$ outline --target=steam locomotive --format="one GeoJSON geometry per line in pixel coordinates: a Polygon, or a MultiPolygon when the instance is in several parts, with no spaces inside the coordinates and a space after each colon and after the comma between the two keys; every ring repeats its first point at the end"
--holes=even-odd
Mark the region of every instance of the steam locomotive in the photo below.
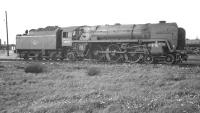
{"type": "Polygon", "coordinates": [[[143,62],[148,63],[163,62],[169,64],[179,63],[183,61],[187,60],[187,55],[184,50],[185,44],[185,31],[183,28],[179,28],[176,23],[167,23],[164,21],[160,21],[159,23],[151,24],[133,24],[123,25],[119,24],[111,25],[85,26],[77,26],[67,27],[61,28],[56,26],[54,27],[50,26],[45,28],[33,29],[28,32],[28,31],[24,34],[16,36],[16,49],[18,54],[20,58],[29,59],[29,58],[41,60],[43,59],[50,60],[73,60],[94,59],[98,61],[119,62],[127,62],[134,63],[143,62]]]}

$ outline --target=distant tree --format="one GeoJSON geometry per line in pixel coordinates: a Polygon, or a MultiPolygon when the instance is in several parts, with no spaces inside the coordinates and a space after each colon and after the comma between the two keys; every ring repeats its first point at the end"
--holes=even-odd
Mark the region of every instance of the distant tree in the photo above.
{"type": "Polygon", "coordinates": [[[28,34],[28,30],[26,30],[25,32],[26,36],[28,34]]]}

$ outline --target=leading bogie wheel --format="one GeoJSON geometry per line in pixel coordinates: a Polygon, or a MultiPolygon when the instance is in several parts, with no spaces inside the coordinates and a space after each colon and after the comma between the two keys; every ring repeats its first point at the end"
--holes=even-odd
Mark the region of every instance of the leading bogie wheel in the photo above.
{"type": "Polygon", "coordinates": [[[168,64],[173,64],[175,61],[175,56],[172,54],[168,54],[165,58],[165,63],[168,64]]]}
{"type": "Polygon", "coordinates": [[[149,55],[145,55],[144,60],[144,61],[146,64],[150,64],[154,62],[154,60],[153,56],[149,55]]]}

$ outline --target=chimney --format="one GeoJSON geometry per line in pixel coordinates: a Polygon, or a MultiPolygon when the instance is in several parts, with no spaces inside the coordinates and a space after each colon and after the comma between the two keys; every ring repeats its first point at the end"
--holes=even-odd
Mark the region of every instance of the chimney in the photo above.
{"type": "Polygon", "coordinates": [[[165,24],[167,22],[165,21],[159,21],[160,24],[165,24]]]}

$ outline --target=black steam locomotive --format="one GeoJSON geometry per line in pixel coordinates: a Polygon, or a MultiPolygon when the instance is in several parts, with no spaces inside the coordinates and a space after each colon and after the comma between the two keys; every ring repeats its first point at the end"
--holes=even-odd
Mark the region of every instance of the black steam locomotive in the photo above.
{"type": "Polygon", "coordinates": [[[152,24],[135,24],[123,25],[119,24],[111,25],[87,26],[77,26],[61,28],[56,26],[57,27],[50,27],[35,29],[31,30],[25,34],[21,35],[17,35],[16,40],[16,49],[18,54],[20,58],[29,59],[29,58],[41,60],[43,59],[50,60],[73,60],[94,59],[99,61],[118,62],[128,62],[132,63],[143,62],[147,63],[162,62],[169,64],[179,63],[187,59],[187,55],[184,50],[185,44],[185,31],[183,28],[179,28],[176,23],[167,23],[164,21],[160,21],[160,23],[152,24]]]}

